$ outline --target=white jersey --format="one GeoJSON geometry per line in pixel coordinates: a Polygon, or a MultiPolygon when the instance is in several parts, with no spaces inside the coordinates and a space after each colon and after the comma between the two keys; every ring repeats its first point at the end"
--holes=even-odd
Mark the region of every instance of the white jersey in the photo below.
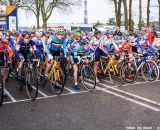
{"type": "Polygon", "coordinates": [[[92,38],[89,45],[91,49],[95,51],[100,45],[101,39],[96,39],[94,36],[93,39],[92,38]]]}
{"type": "Polygon", "coordinates": [[[160,38],[156,38],[153,43],[152,45],[158,48],[160,48],[160,38]]]}
{"type": "Polygon", "coordinates": [[[105,53],[106,53],[112,50],[113,47],[115,50],[118,50],[118,47],[116,43],[115,43],[113,39],[109,39],[105,36],[104,35],[101,39],[100,45],[100,49],[105,53]]]}

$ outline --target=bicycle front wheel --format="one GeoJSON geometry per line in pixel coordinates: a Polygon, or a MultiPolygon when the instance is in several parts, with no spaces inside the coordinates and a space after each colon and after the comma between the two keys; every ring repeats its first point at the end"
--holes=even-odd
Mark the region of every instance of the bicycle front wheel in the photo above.
{"type": "Polygon", "coordinates": [[[37,97],[38,95],[38,77],[37,72],[35,72],[32,70],[28,70],[28,72],[26,74],[26,88],[27,94],[30,99],[34,101],[37,97]]]}
{"type": "Polygon", "coordinates": [[[149,60],[147,61],[142,65],[141,70],[143,78],[148,82],[152,82],[158,79],[159,75],[159,70],[157,64],[154,62],[149,60]]]}
{"type": "Polygon", "coordinates": [[[2,105],[3,101],[3,88],[4,90],[3,86],[4,88],[3,83],[2,76],[0,76],[0,105],[2,105]]]}
{"type": "Polygon", "coordinates": [[[60,68],[55,68],[55,70],[52,74],[51,79],[51,87],[54,94],[59,95],[63,92],[66,80],[66,76],[64,74],[63,70],[60,68]]]}
{"type": "Polygon", "coordinates": [[[132,83],[136,80],[137,76],[137,71],[136,66],[132,63],[129,62],[125,63],[122,67],[122,78],[124,81],[124,82],[128,83],[132,83]]]}
{"type": "Polygon", "coordinates": [[[82,78],[82,82],[85,88],[89,90],[94,90],[96,85],[96,77],[94,75],[92,68],[89,66],[84,66],[81,71],[82,78]]]}
{"type": "Polygon", "coordinates": [[[109,76],[110,80],[114,85],[118,86],[122,86],[124,84],[124,80],[122,78],[122,68],[117,66],[114,66],[112,65],[109,70],[109,76]]]}

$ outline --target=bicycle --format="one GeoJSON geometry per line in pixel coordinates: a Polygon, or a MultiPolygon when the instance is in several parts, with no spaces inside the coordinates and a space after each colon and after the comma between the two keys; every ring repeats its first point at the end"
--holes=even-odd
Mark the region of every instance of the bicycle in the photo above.
{"type": "Polygon", "coordinates": [[[122,68],[122,79],[123,79],[125,83],[130,83],[131,84],[136,80],[137,76],[137,72],[135,64],[134,65],[133,61],[130,61],[129,56],[129,54],[127,50],[125,50],[124,55],[124,60],[122,62],[122,66],[121,64],[122,68]]]}
{"type": "Polygon", "coordinates": [[[19,73],[17,79],[16,77],[19,86],[19,90],[22,90],[23,88],[23,86],[24,84],[26,89],[27,95],[33,102],[37,97],[38,95],[38,73],[34,68],[35,61],[36,62],[38,62],[38,59],[32,59],[30,55],[25,61],[22,67],[22,69],[20,73],[20,75],[19,73]]]}
{"type": "MultiPolygon", "coordinates": [[[[92,61],[93,58],[90,56],[85,56],[85,53],[83,52],[76,52],[73,54],[74,53],[70,54],[73,56],[77,56],[78,62],[77,64],[79,65],[78,74],[78,80],[80,83],[81,81],[83,85],[87,90],[91,91],[95,89],[96,85],[96,78],[93,71],[92,67],[92,63],[93,59],[92,61]],[[90,84],[88,84],[88,82],[93,82],[90,84]]],[[[70,79],[74,82],[73,73],[74,71],[72,66],[70,62],[69,66],[70,64],[69,73],[68,71],[70,79]]]]}
{"type": "Polygon", "coordinates": [[[50,83],[50,87],[51,87],[54,94],[59,95],[63,92],[66,81],[66,74],[65,76],[64,71],[61,64],[64,58],[63,54],[60,54],[60,56],[54,56],[54,60],[51,68],[49,71],[48,77],[45,77],[44,73],[45,67],[48,63],[48,59],[46,57],[46,60],[42,63],[40,64],[39,71],[39,82],[42,87],[44,87],[46,85],[47,81],[47,79],[50,83]]]}
{"type": "Polygon", "coordinates": [[[3,82],[3,75],[1,73],[1,69],[5,69],[7,65],[7,57],[4,52],[5,51],[0,51],[0,60],[1,58],[0,63],[0,105],[2,105],[3,101],[4,85],[3,82]]]}
{"type": "Polygon", "coordinates": [[[144,54],[140,54],[136,55],[139,57],[135,58],[134,59],[134,63],[137,69],[137,75],[140,70],[141,72],[141,73],[145,81],[150,82],[156,81],[158,79],[159,75],[159,70],[157,65],[154,61],[150,60],[148,60],[148,54],[146,53],[144,54]]]}
{"type": "Polygon", "coordinates": [[[105,60],[101,63],[100,64],[100,68],[98,69],[102,69],[101,72],[105,78],[106,77],[109,76],[110,81],[115,85],[120,86],[122,86],[124,84],[124,80],[122,78],[122,70],[121,66],[117,64],[117,58],[115,54],[111,55],[108,59],[107,58],[105,62],[105,60]]]}

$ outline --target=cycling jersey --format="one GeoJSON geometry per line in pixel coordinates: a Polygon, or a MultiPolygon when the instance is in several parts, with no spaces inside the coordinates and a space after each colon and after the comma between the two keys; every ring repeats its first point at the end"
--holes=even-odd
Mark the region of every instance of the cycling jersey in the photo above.
{"type": "Polygon", "coordinates": [[[77,53],[81,53],[80,52],[84,53],[84,56],[90,56],[91,52],[92,54],[92,50],[93,49],[89,48],[86,50],[83,49],[79,42],[75,43],[76,42],[73,42],[67,46],[67,51],[70,55],[71,53],[71,62],[72,64],[77,63],[77,59],[78,57],[77,53]]]}
{"type": "Polygon", "coordinates": [[[63,50],[63,46],[65,46],[65,41],[61,39],[62,40],[58,40],[56,36],[54,36],[50,39],[53,39],[49,41],[45,48],[45,51],[48,57],[49,54],[51,54],[51,51],[57,51],[55,52],[62,51],[63,50]]]}
{"type": "Polygon", "coordinates": [[[5,50],[6,50],[7,54],[9,58],[13,58],[12,57],[14,53],[13,52],[8,45],[8,43],[6,41],[2,40],[0,42],[0,51],[5,50]]]}
{"type": "Polygon", "coordinates": [[[26,57],[31,54],[36,53],[36,49],[35,42],[32,40],[31,39],[27,45],[22,39],[21,41],[19,41],[16,49],[19,57],[21,54],[23,56],[25,60],[29,57],[26,57]]]}

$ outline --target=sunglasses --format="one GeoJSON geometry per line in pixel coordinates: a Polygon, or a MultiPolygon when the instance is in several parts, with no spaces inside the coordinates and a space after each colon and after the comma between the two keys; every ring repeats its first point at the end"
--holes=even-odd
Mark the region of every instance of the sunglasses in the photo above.
{"type": "Polygon", "coordinates": [[[31,39],[29,37],[25,37],[24,39],[31,39]]]}
{"type": "Polygon", "coordinates": [[[73,39],[76,40],[80,40],[78,39],[73,39]]]}

